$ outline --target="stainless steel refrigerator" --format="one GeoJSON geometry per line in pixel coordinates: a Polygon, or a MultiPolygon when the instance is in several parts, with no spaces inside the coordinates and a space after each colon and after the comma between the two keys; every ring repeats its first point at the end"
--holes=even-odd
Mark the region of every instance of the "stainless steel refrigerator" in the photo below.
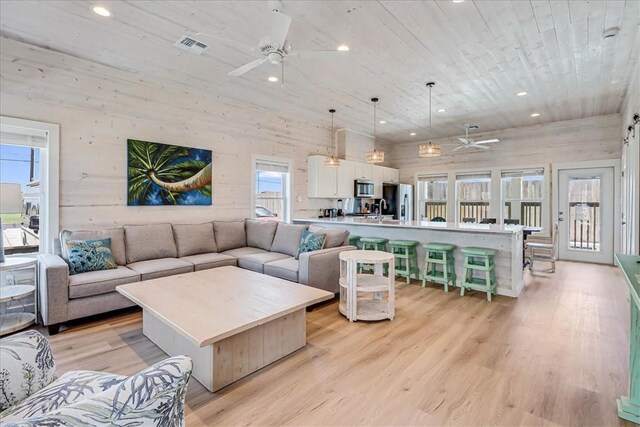
{"type": "Polygon", "coordinates": [[[414,206],[413,185],[407,184],[383,184],[383,199],[385,200],[386,206],[382,213],[386,215],[393,215],[394,219],[401,220],[414,220],[414,206]]]}

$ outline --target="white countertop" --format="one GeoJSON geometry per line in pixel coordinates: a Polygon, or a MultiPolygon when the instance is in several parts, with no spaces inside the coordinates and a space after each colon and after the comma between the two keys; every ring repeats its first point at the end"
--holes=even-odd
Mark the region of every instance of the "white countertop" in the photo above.
{"type": "Polygon", "coordinates": [[[514,234],[522,231],[524,227],[520,225],[488,224],[466,223],[442,222],[419,221],[386,220],[370,219],[359,217],[339,217],[335,218],[302,218],[293,220],[294,223],[314,223],[332,225],[349,225],[379,227],[403,228],[422,229],[459,232],[487,233],[502,234],[514,234]]]}

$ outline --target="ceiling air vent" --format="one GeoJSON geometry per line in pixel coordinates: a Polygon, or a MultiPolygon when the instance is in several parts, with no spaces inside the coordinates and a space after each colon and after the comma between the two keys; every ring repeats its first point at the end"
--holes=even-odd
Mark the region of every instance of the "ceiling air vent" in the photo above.
{"type": "Polygon", "coordinates": [[[208,48],[208,45],[188,36],[183,36],[173,45],[179,48],[193,54],[200,55],[208,48]]]}

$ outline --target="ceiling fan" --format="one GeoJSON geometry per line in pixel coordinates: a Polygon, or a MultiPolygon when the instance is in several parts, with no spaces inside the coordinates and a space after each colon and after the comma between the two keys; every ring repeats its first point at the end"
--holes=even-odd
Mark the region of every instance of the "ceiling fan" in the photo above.
{"type": "Polygon", "coordinates": [[[228,73],[229,76],[239,77],[256,68],[266,63],[270,63],[276,65],[281,63],[281,83],[284,84],[284,63],[285,59],[290,57],[309,58],[317,57],[321,58],[327,55],[334,57],[348,53],[348,47],[342,46],[336,50],[291,51],[291,45],[287,39],[292,18],[281,12],[282,8],[282,1],[269,1],[268,4],[272,12],[273,22],[271,33],[260,38],[258,48],[253,50],[259,50],[261,57],[237,68],[228,73]]]}
{"type": "Polygon", "coordinates": [[[475,130],[479,128],[477,125],[473,125],[465,124],[465,138],[459,137],[458,139],[460,145],[452,150],[450,151],[457,151],[463,149],[477,148],[484,150],[488,150],[490,147],[483,145],[487,144],[499,142],[499,139],[489,139],[476,141],[472,138],[469,137],[469,129],[474,129],[475,130]]]}

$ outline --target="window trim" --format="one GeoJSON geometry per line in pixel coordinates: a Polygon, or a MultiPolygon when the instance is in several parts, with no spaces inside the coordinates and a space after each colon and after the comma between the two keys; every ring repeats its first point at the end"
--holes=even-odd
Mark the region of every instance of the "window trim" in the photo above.
{"type": "MultiPolygon", "coordinates": [[[[428,201],[421,198],[422,194],[420,191],[421,182],[428,182],[439,178],[443,179],[447,182],[447,186],[446,197],[444,201],[448,206],[449,200],[449,178],[448,173],[442,173],[438,174],[421,174],[417,175],[416,184],[416,197],[415,204],[416,208],[415,217],[422,221],[422,203],[428,201]]],[[[448,208],[444,208],[447,212],[446,216],[448,219],[448,208]]],[[[428,222],[430,219],[425,217],[428,222]]],[[[443,200],[436,200],[441,202],[443,200]]]]}
{"type": "Polygon", "coordinates": [[[549,228],[549,196],[548,198],[550,184],[548,178],[548,167],[535,167],[533,168],[501,169],[499,178],[500,182],[500,204],[501,208],[500,215],[500,221],[504,223],[504,203],[507,201],[523,203],[540,200],[541,204],[541,233],[544,234],[549,228]],[[503,191],[503,178],[513,178],[517,177],[522,178],[527,176],[542,176],[543,183],[542,190],[542,197],[539,199],[525,199],[527,198],[511,199],[507,200],[504,196],[503,191]],[[526,173],[529,172],[535,172],[540,172],[537,174],[526,173]],[[511,174],[511,176],[504,176],[504,174],[511,174]],[[517,172],[523,172],[520,174],[514,174],[517,172]]]}
{"type": "Polygon", "coordinates": [[[283,158],[270,156],[256,155],[252,155],[251,168],[251,202],[250,209],[251,211],[250,218],[256,218],[255,212],[256,198],[256,177],[257,165],[260,161],[286,164],[288,169],[288,178],[285,183],[285,198],[284,196],[285,206],[284,208],[285,216],[282,220],[288,223],[292,223],[292,204],[293,174],[293,160],[288,158],[283,158]]]}
{"type": "Polygon", "coordinates": [[[41,197],[41,204],[46,207],[44,214],[44,221],[39,221],[47,227],[41,228],[39,253],[53,253],[53,239],[58,236],[60,211],[59,196],[59,125],[57,124],[21,119],[4,116],[0,116],[0,129],[11,129],[20,133],[31,134],[44,132],[47,138],[46,146],[41,147],[40,158],[41,169],[40,173],[41,197]]]}

